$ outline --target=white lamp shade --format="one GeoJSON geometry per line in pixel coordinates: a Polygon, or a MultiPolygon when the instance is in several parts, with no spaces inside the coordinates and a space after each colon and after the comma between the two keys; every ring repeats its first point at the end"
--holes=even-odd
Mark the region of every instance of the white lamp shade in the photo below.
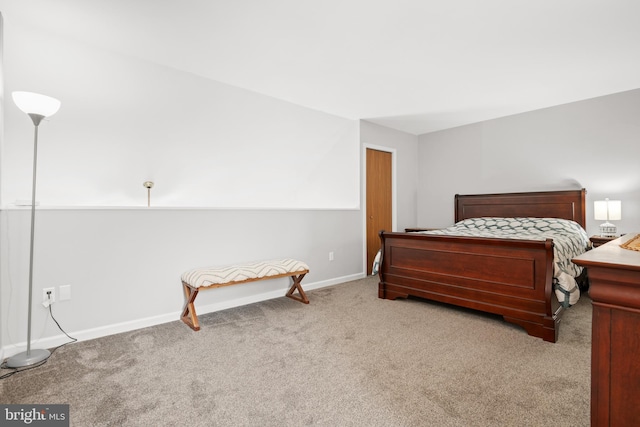
{"type": "Polygon", "coordinates": [[[603,220],[607,221],[612,220],[621,220],[621,200],[609,200],[608,199],[601,201],[595,201],[594,204],[595,220],[603,220]]]}
{"type": "Polygon", "coordinates": [[[27,114],[36,114],[45,117],[49,117],[56,113],[60,109],[61,102],[54,98],[45,95],[29,92],[16,91],[12,93],[12,95],[14,102],[20,110],[27,114]]]}

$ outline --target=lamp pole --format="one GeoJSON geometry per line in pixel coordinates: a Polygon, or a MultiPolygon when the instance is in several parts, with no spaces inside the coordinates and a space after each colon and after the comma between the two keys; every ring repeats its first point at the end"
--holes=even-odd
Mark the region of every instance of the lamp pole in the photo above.
{"type": "MultiPolygon", "coordinates": [[[[35,357],[31,355],[31,320],[33,285],[33,269],[34,249],[35,227],[35,214],[36,192],[37,160],[38,134],[39,125],[44,116],[33,114],[29,114],[34,124],[34,144],[33,167],[32,190],[31,217],[30,240],[30,255],[29,276],[28,317],[28,324],[27,345],[26,358],[35,357]]],[[[47,352],[41,356],[45,359],[49,357],[50,353],[48,350],[39,350],[37,351],[47,352]]]]}

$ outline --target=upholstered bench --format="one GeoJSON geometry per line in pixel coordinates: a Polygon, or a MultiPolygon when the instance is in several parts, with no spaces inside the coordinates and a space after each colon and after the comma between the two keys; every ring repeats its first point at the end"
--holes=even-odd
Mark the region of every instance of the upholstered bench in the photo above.
{"type": "Polygon", "coordinates": [[[181,320],[195,331],[201,330],[199,324],[194,304],[195,299],[201,289],[210,289],[262,280],[291,276],[293,283],[286,296],[295,300],[308,304],[309,301],[301,285],[302,278],[309,272],[309,267],[303,262],[291,259],[281,259],[221,267],[201,268],[192,269],[183,273],[181,278],[186,298],[186,302],[181,315],[181,320]],[[300,295],[293,295],[296,289],[300,295]]]}

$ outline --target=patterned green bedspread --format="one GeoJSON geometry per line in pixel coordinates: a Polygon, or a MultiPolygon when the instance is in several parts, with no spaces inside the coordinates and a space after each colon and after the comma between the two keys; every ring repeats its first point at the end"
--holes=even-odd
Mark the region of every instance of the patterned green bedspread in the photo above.
{"type": "Polygon", "coordinates": [[[575,221],[553,218],[528,218],[522,217],[512,218],[484,217],[463,220],[448,228],[419,232],[426,234],[510,239],[537,240],[554,239],[554,287],[556,295],[561,304],[566,307],[575,304],[579,298],[580,292],[575,280],[582,272],[582,268],[571,262],[572,258],[586,251],[591,245],[587,232],[575,221]]]}

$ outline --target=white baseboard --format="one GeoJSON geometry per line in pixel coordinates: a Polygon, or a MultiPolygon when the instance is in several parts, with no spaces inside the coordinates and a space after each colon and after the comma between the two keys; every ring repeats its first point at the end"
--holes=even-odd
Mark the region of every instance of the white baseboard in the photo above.
{"type": "MultiPolygon", "coordinates": [[[[84,341],[134,330],[179,320],[181,312],[173,312],[156,316],[108,325],[101,327],[77,331],[68,334],[80,341],[84,341]]],[[[268,292],[208,305],[197,307],[197,314],[205,314],[276,298],[283,296],[282,289],[268,292]]],[[[323,281],[303,285],[306,291],[327,287],[360,279],[365,277],[364,272],[323,281]]],[[[31,347],[51,349],[69,342],[69,338],[63,334],[40,339],[31,347]]],[[[0,361],[26,350],[26,342],[0,347],[0,361]]]]}

